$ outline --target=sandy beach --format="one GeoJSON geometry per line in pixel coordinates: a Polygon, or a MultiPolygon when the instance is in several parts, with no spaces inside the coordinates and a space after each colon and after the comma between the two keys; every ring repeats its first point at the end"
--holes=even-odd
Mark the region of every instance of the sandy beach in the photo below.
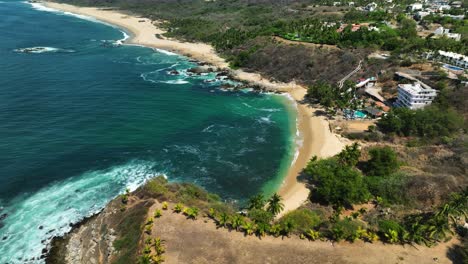
{"type": "MultiPolygon", "coordinates": [[[[346,141],[330,131],[328,121],[323,117],[315,115],[316,109],[310,107],[306,104],[301,103],[306,93],[306,89],[294,83],[286,83],[272,82],[256,73],[250,73],[239,70],[229,70],[237,79],[246,81],[273,91],[288,92],[297,103],[297,127],[301,143],[298,155],[288,172],[278,193],[284,198],[285,209],[283,214],[300,206],[308,197],[309,191],[303,183],[298,182],[297,178],[312,156],[327,157],[337,154],[346,145],[346,141]]],[[[44,6],[58,10],[88,16],[115,25],[129,32],[131,36],[125,43],[139,45],[162,49],[180,54],[201,61],[211,64],[220,70],[228,68],[228,63],[216,53],[212,46],[202,43],[189,43],[165,38],[160,35],[165,32],[153,24],[151,20],[144,18],[130,15],[114,10],[86,7],[78,7],[70,5],[50,2],[44,2],[44,6]]]]}

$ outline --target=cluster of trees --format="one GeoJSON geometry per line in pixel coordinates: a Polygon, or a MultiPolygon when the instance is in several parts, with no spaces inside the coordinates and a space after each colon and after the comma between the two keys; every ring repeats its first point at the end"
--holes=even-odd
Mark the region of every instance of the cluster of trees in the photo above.
{"type": "Polygon", "coordinates": [[[380,130],[386,133],[392,133],[401,136],[414,136],[429,139],[436,139],[444,137],[449,137],[458,131],[463,128],[464,119],[453,110],[449,109],[443,109],[435,105],[423,109],[413,110],[406,108],[397,108],[393,110],[376,123],[380,130]]]}
{"type": "Polygon", "coordinates": [[[355,23],[360,22],[373,22],[388,21],[392,19],[393,18],[393,14],[389,13],[388,12],[383,10],[379,10],[371,12],[362,11],[354,9],[353,9],[348,12],[347,12],[343,18],[344,21],[347,22],[355,23]]]}
{"type": "MultiPolygon", "coordinates": [[[[345,148],[341,153],[334,157],[322,160],[312,159],[305,170],[306,174],[310,177],[314,186],[312,199],[332,205],[337,209],[337,216],[342,206],[350,208],[354,204],[368,201],[374,195],[377,205],[384,206],[405,201],[404,181],[405,177],[397,172],[400,165],[395,152],[389,147],[374,147],[369,150],[370,159],[365,162],[359,162],[360,152],[358,145],[354,144],[345,148]]],[[[372,241],[376,235],[383,241],[390,243],[414,243],[430,245],[444,240],[459,216],[467,217],[468,203],[468,188],[461,192],[453,194],[448,202],[444,204],[434,212],[429,212],[409,215],[400,220],[379,219],[378,226],[366,230],[361,221],[357,222],[350,218],[341,219],[337,217],[331,220],[326,233],[335,240],[344,239],[351,241],[358,239],[372,241]]]]}
{"type": "Polygon", "coordinates": [[[360,170],[356,167],[361,154],[357,143],[347,147],[335,157],[319,160],[313,158],[306,167],[305,172],[311,179],[315,186],[313,192],[313,197],[319,201],[339,207],[343,206],[350,207],[354,204],[368,201],[372,196],[379,197],[386,203],[401,203],[404,196],[402,186],[404,181],[402,176],[395,174],[399,167],[399,163],[396,157],[396,153],[390,147],[374,147],[369,150],[370,159],[366,162],[359,164],[360,170]]]}
{"type": "Polygon", "coordinates": [[[327,108],[338,108],[342,109],[346,108],[357,109],[357,101],[353,100],[355,88],[355,84],[349,80],[345,82],[342,88],[340,88],[336,85],[332,84],[322,81],[319,81],[309,87],[307,93],[307,98],[315,100],[323,106],[327,108]]]}

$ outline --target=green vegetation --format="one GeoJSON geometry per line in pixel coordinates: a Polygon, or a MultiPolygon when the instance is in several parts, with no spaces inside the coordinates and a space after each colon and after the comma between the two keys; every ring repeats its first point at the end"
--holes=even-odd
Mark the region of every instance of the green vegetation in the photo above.
{"type": "Polygon", "coordinates": [[[349,207],[356,203],[361,203],[367,201],[370,197],[370,195],[365,184],[362,173],[351,166],[343,165],[335,158],[320,160],[311,160],[307,166],[305,171],[311,178],[316,187],[312,192],[315,198],[319,201],[338,206],[345,206],[349,207]]]}
{"type": "Polygon", "coordinates": [[[324,82],[317,82],[317,83],[309,87],[307,94],[307,98],[315,100],[323,106],[329,108],[346,108],[348,107],[355,108],[358,107],[351,104],[354,93],[354,84],[351,82],[346,82],[341,90],[338,86],[334,85],[324,82]]]}
{"type": "Polygon", "coordinates": [[[357,232],[363,229],[363,224],[360,222],[356,221],[349,218],[345,218],[345,219],[337,221],[332,227],[330,231],[330,236],[336,241],[346,240],[352,242],[353,242],[360,238],[359,236],[360,232],[357,232]]]}
{"type": "Polygon", "coordinates": [[[249,210],[258,209],[263,209],[265,206],[266,202],[264,198],[263,194],[260,193],[260,194],[254,196],[250,198],[248,204],[248,208],[249,210]]]}
{"type": "Polygon", "coordinates": [[[413,136],[431,140],[443,137],[449,137],[461,130],[464,122],[463,118],[457,114],[453,109],[442,109],[437,106],[431,106],[423,109],[413,110],[405,108],[396,108],[391,111],[377,123],[380,130],[386,133],[390,133],[400,136],[413,136]]]}
{"type": "Polygon", "coordinates": [[[323,221],[321,216],[315,212],[307,209],[299,209],[288,213],[280,219],[280,224],[288,222],[292,223],[293,227],[293,231],[297,233],[305,233],[309,230],[313,230],[317,228],[321,225],[323,221]]]}
{"type": "Polygon", "coordinates": [[[268,205],[267,206],[266,211],[272,214],[272,215],[276,215],[282,211],[284,207],[284,204],[281,202],[282,198],[276,193],[273,195],[272,195],[268,201],[268,205]]]}
{"type": "Polygon", "coordinates": [[[119,226],[118,235],[118,239],[114,240],[113,246],[118,253],[118,257],[116,258],[115,263],[125,264],[128,263],[132,263],[135,258],[136,260],[136,253],[138,245],[138,241],[140,241],[142,234],[141,230],[147,214],[148,208],[144,206],[134,206],[125,212],[125,216],[118,225],[119,226]]]}
{"type": "Polygon", "coordinates": [[[376,176],[383,176],[390,175],[398,170],[400,165],[397,159],[397,155],[390,147],[386,146],[385,147],[375,148],[371,148],[369,151],[370,158],[365,165],[365,170],[364,170],[367,175],[376,176]]]}

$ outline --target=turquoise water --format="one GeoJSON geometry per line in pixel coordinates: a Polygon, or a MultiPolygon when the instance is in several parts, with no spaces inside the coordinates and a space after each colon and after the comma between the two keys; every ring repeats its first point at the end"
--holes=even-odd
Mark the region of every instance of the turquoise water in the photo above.
{"type": "Polygon", "coordinates": [[[62,234],[70,229],[70,225],[99,210],[111,199],[128,188],[135,189],[149,178],[163,174],[171,181],[186,181],[196,183],[228,200],[241,201],[262,190],[270,194],[278,187],[293,157],[295,122],[293,106],[286,97],[245,92],[228,92],[220,90],[221,81],[206,83],[205,79],[213,79],[214,75],[191,77],[185,71],[195,65],[182,56],[141,47],[114,45],[125,36],[120,30],[86,18],[42,10],[25,3],[16,1],[0,1],[0,8],[0,197],[0,263],[42,263],[39,257],[52,236],[62,234]],[[174,76],[167,73],[175,69],[183,74],[174,76]],[[22,52],[25,48],[42,47],[31,52],[22,52]]]}

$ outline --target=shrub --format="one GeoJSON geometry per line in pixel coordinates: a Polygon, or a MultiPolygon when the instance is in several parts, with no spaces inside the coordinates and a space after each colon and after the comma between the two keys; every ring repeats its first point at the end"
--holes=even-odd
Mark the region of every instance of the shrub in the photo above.
{"type": "Polygon", "coordinates": [[[399,169],[399,163],[397,159],[397,155],[390,147],[387,146],[383,147],[375,147],[370,149],[369,152],[370,157],[369,161],[365,164],[364,168],[367,175],[378,176],[386,176],[391,174],[395,172],[399,169]]]}
{"type": "Polygon", "coordinates": [[[360,236],[360,232],[363,228],[363,224],[360,222],[349,219],[351,218],[346,218],[346,219],[338,221],[332,226],[331,231],[331,235],[334,240],[339,241],[343,240],[344,239],[353,242],[359,238],[360,236]]]}
{"type": "Polygon", "coordinates": [[[405,204],[409,202],[408,193],[407,195],[406,185],[408,181],[408,177],[405,175],[400,173],[396,173],[388,176],[383,177],[377,176],[371,176],[365,177],[365,181],[371,194],[377,197],[380,197],[379,205],[398,204],[405,204]]]}
{"type": "Polygon", "coordinates": [[[403,239],[404,237],[407,232],[406,231],[400,224],[392,220],[382,220],[378,222],[379,231],[379,235],[383,241],[385,241],[391,243],[397,243],[404,240],[403,239]]]}
{"type": "Polygon", "coordinates": [[[162,215],[162,213],[160,209],[156,209],[154,213],[154,217],[157,218],[161,217],[162,215]]]}
{"type": "Polygon", "coordinates": [[[369,199],[370,195],[364,182],[362,174],[357,170],[351,167],[339,163],[336,158],[331,158],[317,161],[312,160],[307,166],[305,170],[306,174],[310,175],[316,187],[316,189],[312,192],[315,198],[323,202],[338,206],[350,206],[355,203],[365,202],[369,199]]]}
{"type": "Polygon", "coordinates": [[[167,179],[162,176],[159,176],[149,180],[144,186],[143,188],[146,193],[150,196],[156,198],[160,198],[165,196],[169,191],[167,187],[167,183],[168,183],[167,179]]]}
{"type": "Polygon", "coordinates": [[[287,221],[291,221],[293,223],[294,227],[293,231],[300,233],[303,233],[310,229],[313,229],[319,226],[323,221],[319,215],[317,213],[307,209],[299,209],[288,213],[284,216],[281,218],[280,223],[283,223],[287,221]]]}
{"type": "Polygon", "coordinates": [[[256,223],[260,223],[269,224],[273,219],[273,214],[262,209],[253,209],[248,212],[248,216],[252,221],[256,223]]]}

